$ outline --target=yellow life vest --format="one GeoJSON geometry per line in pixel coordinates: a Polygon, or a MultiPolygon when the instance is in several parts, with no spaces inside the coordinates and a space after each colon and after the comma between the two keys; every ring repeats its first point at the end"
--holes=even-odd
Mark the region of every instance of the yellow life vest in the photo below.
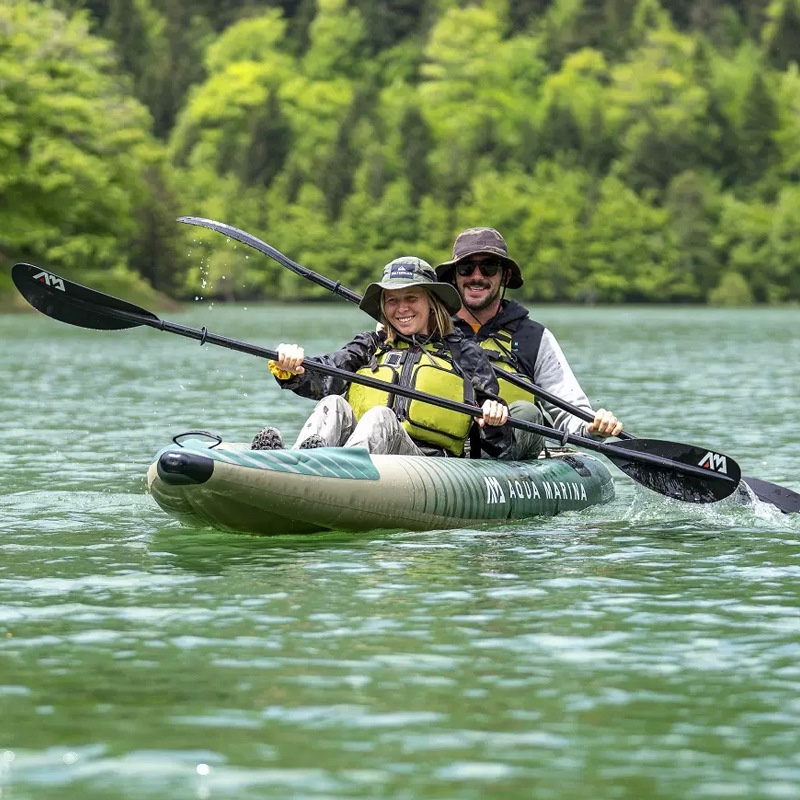
{"type": "MultiPolygon", "coordinates": [[[[374,406],[388,406],[395,411],[403,427],[412,438],[428,444],[442,447],[459,457],[463,452],[464,443],[474,418],[470,415],[457,412],[415,399],[400,396],[351,382],[346,397],[358,420],[374,406]]],[[[442,351],[440,346],[430,344],[412,349],[404,342],[397,342],[394,347],[377,353],[373,364],[357,371],[361,374],[460,402],[471,402],[473,396],[471,383],[455,372],[451,360],[435,354],[442,351]]]]}
{"type": "Polygon", "coordinates": [[[530,383],[530,378],[515,368],[515,363],[510,354],[512,350],[512,336],[503,330],[495,333],[489,338],[479,341],[480,346],[486,353],[496,370],[499,386],[499,394],[509,405],[513,402],[518,400],[535,401],[535,395],[530,391],[523,389],[510,381],[503,378],[499,370],[503,370],[530,383]]]}

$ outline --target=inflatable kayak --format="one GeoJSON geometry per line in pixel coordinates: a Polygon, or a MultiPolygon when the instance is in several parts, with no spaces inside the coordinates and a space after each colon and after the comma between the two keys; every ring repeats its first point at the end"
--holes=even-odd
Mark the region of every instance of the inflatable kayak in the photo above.
{"type": "Polygon", "coordinates": [[[212,439],[185,438],[186,433],[158,453],[148,472],[148,489],[162,510],[191,526],[211,526],[222,530],[261,535],[300,534],[329,530],[360,531],[379,529],[429,530],[466,527],[484,523],[553,515],[610,501],[614,496],[612,477],[604,463],[591,455],[574,451],[551,451],[548,458],[519,462],[412,456],[372,455],[360,448],[321,448],[309,450],[253,450],[212,439]]]}

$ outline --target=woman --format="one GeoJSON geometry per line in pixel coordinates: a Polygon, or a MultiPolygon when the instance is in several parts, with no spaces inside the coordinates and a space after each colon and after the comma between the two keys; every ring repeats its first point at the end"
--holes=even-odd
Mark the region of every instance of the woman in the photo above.
{"type": "MultiPolygon", "coordinates": [[[[385,266],[381,281],[368,285],[359,307],[381,323],[378,330],[361,333],[339,350],[312,360],[461,402],[473,403],[477,394],[481,396],[483,415],[477,422],[483,428],[482,445],[495,457],[505,457],[511,442],[510,430],[504,426],[509,414],[506,406],[495,398],[499,387],[487,357],[476,343],[455,332],[451,317],[462,305],[457,290],[450,284],[437,282],[432,266],[415,257],[399,257],[385,266]]],[[[320,400],[298,435],[294,448],[329,446],[366,447],[371,453],[460,456],[475,417],[304,369],[304,349],[297,344],[279,344],[277,360],[268,365],[281,386],[302,396],[320,400]]],[[[283,446],[278,430],[267,427],[254,438],[253,449],[271,449],[283,446]]]]}

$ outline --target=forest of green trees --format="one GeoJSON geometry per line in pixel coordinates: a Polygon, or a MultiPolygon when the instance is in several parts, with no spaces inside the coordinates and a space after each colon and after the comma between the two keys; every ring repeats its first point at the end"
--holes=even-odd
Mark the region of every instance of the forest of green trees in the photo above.
{"type": "Polygon", "coordinates": [[[515,296],[524,301],[748,304],[800,302],[800,0],[240,0],[3,0],[0,16],[0,295],[11,301],[10,265],[23,260],[133,300],[153,290],[177,299],[297,299],[325,297],[326,292],[218,233],[176,223],[179,215],[207,216],[252,232],[296,261],[360,292],[387,260],[406,253],[444,261],[459,229],[486,224],[501,230],[528,280],[515,296]]]}

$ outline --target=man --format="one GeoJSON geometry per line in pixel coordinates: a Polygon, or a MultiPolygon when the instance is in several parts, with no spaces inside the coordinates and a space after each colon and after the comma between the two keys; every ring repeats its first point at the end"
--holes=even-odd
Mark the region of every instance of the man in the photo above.
{"type": "MultiPolygon", "coordinates": [[[[574,375],[554,335],[543,325],[529,318],[528,310],[517,301],[504,299],[505,290],[522,287],[523,280],[519,266],[509,255],[505,240],[496,229],[481,227],[464,230],[455,240],[451,260],[436,266],[437,278],[455,284],[462,299],[462,306],[456,315],[456,326],[466,334],[473,333],[495,366],[535,384],[557,397],[594,415],[593,422],[587,423],[501,378],[500,394],[509,403],[512,416],[541,424],[547,424],[565,432],[598,439],[620,435],[623,425],[612,412],[603,409],[593,412],[588,399],[574,375]]],[[[511,457],[517,459],[536,458],[544,447],[544,439],[540,435],[515,429],[511,457]]]]}

